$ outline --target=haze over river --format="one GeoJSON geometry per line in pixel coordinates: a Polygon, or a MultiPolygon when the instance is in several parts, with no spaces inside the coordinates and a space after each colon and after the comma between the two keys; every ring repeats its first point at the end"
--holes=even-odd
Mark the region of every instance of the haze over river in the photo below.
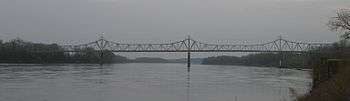
{"type": "Polygon", "coordinates": [[[279,101],[289,101],[294,99],[291,92],[295,92],[300,95],[308,91],[311,81],[310,74],[306,71],[265,67],[226,66],[216,65],[192,65],[190,73],[187,73],[186,64],[167,64],[145,63],[131,63],[129,64],[107,64],[102,66],[93,64],[65,64],[43,65],[16,65],[0,66],[0,101],[188,101],[279,101]]]}

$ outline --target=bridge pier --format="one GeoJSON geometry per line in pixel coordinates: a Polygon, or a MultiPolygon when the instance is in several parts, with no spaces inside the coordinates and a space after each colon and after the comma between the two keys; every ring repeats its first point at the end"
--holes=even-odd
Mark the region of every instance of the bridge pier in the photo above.
{"type": "Polygon", "coordinates": [[[287,67],[285,63],[286,62],[284,57],[284,53],[283,52],[279,52],[279,68],[286,68],[287,67]]]}
{"type": "Polygon", "coordinates": [[[187,71],[190,72],[191,60],[191,53],[189,52],[187,52],[187,68],[188,66],[187,71]]]}
{"type": "Polygon", "coordinates": [[[190,72],[191,60],[191,52],[190,54],[192,46],[191,41],[191,39],[189,35],[187,39],[186,38],[187,42],[187,71],[190,72]]]}
{"type": "Polygon", "coordinates": [[[104,57],[103,51],[104,50],[100,51],[100,55],[99,64],[102,65],[103,65],[104,57]]]}

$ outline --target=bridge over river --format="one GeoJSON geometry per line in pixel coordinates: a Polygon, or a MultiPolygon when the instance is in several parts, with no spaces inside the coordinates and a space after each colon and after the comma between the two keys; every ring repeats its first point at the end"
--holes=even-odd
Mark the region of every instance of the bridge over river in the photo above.
{"type": "Polygon", "coordinates": [[[80,52],[87,48],[91,48],[99,52],[101,59],[103,58],[103,53],[107,50],[113,52],[187,52],[187,63],[189,68],[190,65],[191,52],[261,52],[284,53],[298,53],[303,54],[313,52],[322,52],[321,49],[327,47],[331,45],[331,43],[317,43],[297,41],[290,41],[281,37],[275,40],[269,42],[263,43],[251,43],[239,44],[235,43],[217,44],[206,43],[198,41],[194,39],[189,36],[185,39],[169,43],[128,43],[121,43],[107,40],[102,35],[98,40],[83,44],[62,45],[63,50],[57,50],[51,51],[36,49],[31,49],[32,52],[71,52],[69,53],[80,52]]]}

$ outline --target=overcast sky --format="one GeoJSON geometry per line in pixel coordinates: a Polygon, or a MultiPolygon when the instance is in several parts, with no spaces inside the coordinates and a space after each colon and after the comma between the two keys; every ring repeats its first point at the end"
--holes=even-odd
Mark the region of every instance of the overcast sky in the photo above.
{"type": "Polygon", "coordinates": [[[291,40],[321,40],[336,41],[337,37],[335,32],[330,32],[326,24],[331,16],[335,16],[335,11],[339,8],[350,8],[350,0],[0,0],[0,38],[4,40],[19,37],[29,41],[44,42],[81,41],[86,42],[97,38],[96,33],[105,32],[105,36],[112,40],[176,40],[185,38],[191,32],[191,36],[200,40],[271,40],[276,38],[280,34],[291,40]]]}

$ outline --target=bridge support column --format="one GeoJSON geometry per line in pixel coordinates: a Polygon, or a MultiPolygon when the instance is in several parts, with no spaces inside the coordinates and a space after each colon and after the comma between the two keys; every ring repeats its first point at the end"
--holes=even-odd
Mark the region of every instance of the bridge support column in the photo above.
{"type": "Polygon", "coordinates": [[[187,71],[190,72],[191,60],[191,53],[189,52],[187,52],[187,68],[188,66],[187,71]]]}
{"type": "Polygon", "coordinates": [[[103,65],[104,57],[103,50],[100,51],[100,55],[99,64],[102,65],[103,65]]]}
{"type": "Polygon", "coordinates": [[[191,52],[190,54],[192,46],[192,45],[190,36],[188,36],[187,40],[186,38],[187,42],[186,45],[187,43],[187,68],[188,66],[187,71],[190,72],[191,60],[191,52]]]}
{"type": "Polygon", "coordinates": [[[287,68],[287,65],[285,59],[285,54],[283,52],[279,52],[279,67],[282,68],[287,68]]]}

